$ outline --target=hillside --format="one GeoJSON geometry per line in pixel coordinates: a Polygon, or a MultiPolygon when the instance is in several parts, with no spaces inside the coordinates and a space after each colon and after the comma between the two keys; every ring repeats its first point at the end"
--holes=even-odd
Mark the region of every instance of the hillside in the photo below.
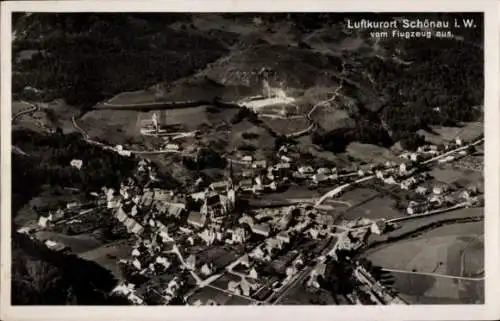
{"type": "MultiPolygon", "coordinates": [[[[316,104],[325,103],[310,116],[317,126],[312,141],[328,151],[343,151],[348,144],[355,141],[387,147],[399,142],[407,149],[412,149],[425,140],[416,134],[419,130],[428,130],[430,126],[460,126],[464,122],[477,121],[482,111],[474,107],[483,104],[483,71],[482,28],[471,30],[453,30],[458,37],[447,39],[374,39],[366,32],[346,30],[345,23],[346,14],[201,14],[93,14],[19,15],[14,20],[15,38],[13,52],[15,61],[13,83],[14,97],[48,101],[62,97],[68,104],[86,110],[105,100],[115,104],[135,104],[166,101],[171,102],[199,101],[209,103],[217,99],[234,102],[253,96],[275,93],[295,101],[292,105],[276,106],[278,112],[306,115],[316,104]],[[331,141],[339,141],[333,149],[331,141]]],[[[97,113],[92,116],[92,127],[107,127],[111,116],[97,113]]],[[[119,128],[128,128],[129,119],[119,117],[111,122],[119,128]]],[[[195,124],[185,124],[190,128],[205,125],[195,120],[195,124]]],[[[435,14],[445,20],[452,16],[435,14]]],[[[481,22],[481,16],[477,15],[476,21],[481,22]]],[[[100,130],[103,136],[109,130],[100,130]]]]}

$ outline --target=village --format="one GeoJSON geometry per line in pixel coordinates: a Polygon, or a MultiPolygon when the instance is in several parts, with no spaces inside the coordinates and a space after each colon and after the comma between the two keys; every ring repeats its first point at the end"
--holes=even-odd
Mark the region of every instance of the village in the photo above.
{"type": "MultiPolygon", "coordinates": [[[[464,186],[451,186],[435,181],[429,173],[431,163],[438,164],[452,163],[475,152],[477,146],[483,142],[483,137],[470,142],[463,142],[458,138],[444,146],[429,145],[401,155],[401,162],[362,165],[352,170],[323,167],[316,168],[293,158],[289,152],[294,147],[283,145],[276,153],[276,163],[263,159],[255,159],[250,155],[242,155],[240,159],[229,159],[225,180],[204,183],[201,178],[186,192],[154,187],[158,180],[156,166],[148,159],[139,159],[135,175],[147,179],[140,181],[135,177],[128,177],[115,189],[103,186],[101,190],[91,193],[92,200],[82,203],[74,202],[40,215],[37,224],[23,227],[18,231],[35,237],[40,230],[77,234],[94,229],[104,220],[109,224],[121,225],[122,236],[130,239],[131,249],[128,258],[116,260],[124,276],[121,282],[114,291],[129,298],[132,304],[175,304],[180,301],[193,305],[254,304],[279,304],[293,286],[303,286],[313,293],[321,288],[319,279],[325,278],[326,265],[336,261],[336,252],[343,250],[355,251],[361,249],[370,233],[380,235],[399,226],[392,220],[359,217],[354,220],[338,220],[334,209],[320,199],[300,200],[280,205],[250,206],[248,200],[275,193],[294,185],[312,188],[336,186],[333,194],[329,192],[324,196],[334,196],[366,185],[406,195],[400,209],[402,219],[414,216],[430,215],[461,207],[477,207],[483,205],[482,186],[471,184],[464,186]],[[234,171],[233,162],[239,165],[240,171],[234,171]]],[[[360,285],[356,291],[363,292],[370,302],[387,304],[404,302],[382,286],[358,263],[353,262],[352,273],[360,285]]],[[[46,238],[45,246],[58,251],[72,251],[66,244],[46,238]]],[[[359,294],[353,293],[342,298],[351,304],[362,303],[359,294]]],[[[83,171],[85,167],[81,160],[74,159],[70,165],[83,171]]]]}

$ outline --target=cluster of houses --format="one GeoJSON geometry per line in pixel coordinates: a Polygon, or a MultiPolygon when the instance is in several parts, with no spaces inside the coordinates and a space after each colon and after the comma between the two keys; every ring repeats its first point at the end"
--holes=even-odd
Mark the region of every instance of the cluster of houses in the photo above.
{"type": "Polygon", "coordinates": [[[452,196],[449,192],[449,186],[445,184],[439,183],[432,188],[432,192],[428,193],[425,202],[420,202],[410,201],[407,208],[407,213],[410,215],[414,215],[421,214],[445,207],[450,207],[459,204],[464,204],[464,206],[473,206],[478,205],[482,202],[482,197],[478,190],[477,186],[470,186],[461,192],[460,192],[458,196],[452,196]]]}

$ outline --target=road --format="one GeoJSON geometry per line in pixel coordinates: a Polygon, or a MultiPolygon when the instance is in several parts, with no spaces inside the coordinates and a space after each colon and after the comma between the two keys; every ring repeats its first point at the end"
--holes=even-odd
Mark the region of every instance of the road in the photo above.
{"type": "MultiPolygon", "coordinates": [[[[343,85],[345,78],[341,76],[340,78],[341,80],[338,87],[335,90],[335,91],[331,97],[325,100],[321,101],[314,105],[310,111],[305,115],[306,118],[310,123],[308,127],[304,129],[286,135],[286,137],[291,138],[295,138],[303,135],[313,130],[317,125],[312,119],[311,116],[318,107],[323,106],[333,101],[337,98],[340,93],[340,91],[343,87],[343,85]]],[[[280,116],[273,116],[273,118],[290,119],[302,118],[305,116],[299,116],[295,115],[290,117],[280,116]]],[[[342,62],[342,70],[340,74],[342,76],[345,71],[345,59],[342,62]]],[[[265,117],[269,117],[271,115],[265,115],[265,117]]]]}
{"type": "Polygon", "coordinates": [[[387,268],[383,268],[382,270],[387,272],[396,273],[410,274],[421,275],[429,276],[446,278],[451,279],[463,280],[476,281],[482,281],[486,278],[482,277],[467,277],[455,276],[443,274],[427,272],[421,272],[395,269],[387,268]]]}
{"type": "Polygon", "coordinates": [[[23,103],[32,107],[23,111],[21,111],[12,116],[12,120],[11,121],[12,123],[18,118],[23,115],[34,112],[40,109],[39,108],[39,107],[30,103],[25,101],[20,101],[23,103]]]}

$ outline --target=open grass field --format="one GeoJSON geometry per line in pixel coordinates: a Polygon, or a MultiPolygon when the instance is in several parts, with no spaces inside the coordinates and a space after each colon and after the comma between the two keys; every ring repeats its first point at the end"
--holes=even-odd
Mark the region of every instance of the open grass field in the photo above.
{"type": "MultiPolygon", "coordinates": [[[[114,144],[123,144],[127,142],[131,139],[141,139],[142,137],[140,130],[142,126],[151,123],[151,119],[155,111],[146,112],[142,112],[130,109],[117,111],[111,110],[93,110],[84,115],[77,123],[92,137],[98,137],[106,140],[114,144]]],[[[197,129],[204,124],[209,126],[227,122],[237,113],[237,109],[223,109],[217,112],[208,112],[206,106],[174,109],[156,111],[160,120],[162,125],[171,126],[179,126],[185,130],[193,130],[197,129]]]]}
{"type": "Polygon", "coordinates": [[[83,253],[80,253],[79,256],[84,259],[95,262],[112,272],[117,278],[122,278],[122,275],[118,265],[118,259],[126,259],[130,258],[132,248],[128,241],[116,241],[118,242],[102,245],[102,246],[83,253]]]}
{"type": "Polygon", "coordinates": [[[400,212],[393,208],[393,200],[388,197],[375,197],[373,198],[369,198],[364,202],[359,203],[356,205],[354,205],[342,214],[342,218],[348,220],[354,220],[359,218],[363,218],[376,219],[383,218],[390,219],[400,217],[406,215],[400,212]]]}
{"type": "Polygon", "coordinates": [[[444,166],[435,167],[430,173],[436,180],[448,184],[452,184],[460,180],[460,181],[468,184],[475,183],[484,179],[482,172],[474,171],[469,169],[465,169],[447,166],[448,165],[442,165],[444,166]]]}
{"type": "Polygon", "coordinates": [[[469,122],[471,123],[466,123],[461,127],[432,127],[432,130],[436,133],[432,133],[422,130],[418,132],[423,135],[427,141],[433,144],[439,144],[446,143],[458,136],[463,140],[469,141],[476,138],[484,132],[484,124],[481,122],[469,122]]]}
{"type": "Polygon", "coordinates": [[[394,282],[393,287],[412,304],[456,304],[479,303],[484,301],[484,281],[480,279],[484,274],[484,255],[483,240],[481,236],[484,232],[484,224],[480,222],[457,224],[443,226],[424,233],[413,239],[405,240],[390,245],[382,246],[366,256],[373,264],[384,268],[397,270],[390,272],[390,278],[394,282]],[[477,280],[461,279],[459,277],[477,278],[477,280]],[[431,275],[417,273],[433,273],[431,275]]]}
{"type": "Polygon", "coordinates": [[[284,119],[274,118],[263,118],[263,121],[271,127],[275,131],[283,135],[291,134],[308,128],[309,123],[305,117],[303,118],[284,119]]]}
{"type": "Polygon", "coordinates": [[[392,161],[397,163],[401,163],[403,161],[388,149],[374,145],[370,144],[366,144],[354,142],[347,146],[346,151],[350,156],[356,159],[369,163],[381,164],[387,161],[392,161]]]}
{"type": "Polygon", "coordinates": [[[372,189],[366,188],[355,188],[357,189],[349,190],[338,197],[336,198],[339,200],[349,202],[352,206],[356,206],[360,205],[365,202],[379,196],[379,192],[376,191],[372,189]]]}
{"type": "Polygon", "coordinates": [[[23,111],[28,110],[32,107],[31,106],[25,103],[18,101],[13,101],[11,105],[11,111],[12,115],[14,115],[18,113],[23,111]]]}
{"type": "Polygon", "coordinates": [[[369,239],[370,244],[374,243],[377,244],[392,241],[396,241],[411,235],[418,236],[429,232],[438,227],[437,225],[446,225],[453,224],[455,220],[462,220],[472,218],[477,218],[478,222],[482,222],[482,217],[484,217],[484,208],[463,208],[457,210],[424,217],[415,218],[404,221],[398,222],[399,228],[393,231],[380,235],[371,235],[369,239]]]}
{"type": "Polygon", "coordinates": [[[368,257],[374,264],[385,268],[410,271],[415,270],[418,272],[431,273],[453,276],[463,276],[476,275],[483,271],[482,257],[484,253],[481,239],[474,235],[470,236],[448,235],[449,236],[422,237],[407,241],[403,241],[386,247],[372,254],[368,257]]]}
{"type": "Polygon", "coordinates": [[[155,102],[155,94],[154,90],[147,89],[149,90],[141,90],[128,92],[124,92],[117,95],[106,101],[111,104],[125,104],[123,105],[129,104],[150,103],[155,102]]]}
{"type": "Polygon", "coordinates": [[[227,146],[227,151],[231,153],[237,152],[243,155],[253,155],[255,159],[265,159],[267,154],[273,153],[275,143],[275,139],[269,135],[268,131],[260,126],[256,126],[248,121],[244,119],[242,122],[231,125],[230,131],[227,133],[229,140],[227,146]],[[256,135],[252,138],[244,138],[243,135],[251,133],[256,135]],[[245,150],[246,146],[252,146],[250,150],[245,150]]]}
{"type": "Polygon", "coordinates": [[[399,292],[402,297],[412,304],[471,304],[484,303],[484,281],[471,281],[465,280],[457,281],[453,279],[423,275],[399,273],[393,273],[394,281],[394,288],[399,292]]]}

